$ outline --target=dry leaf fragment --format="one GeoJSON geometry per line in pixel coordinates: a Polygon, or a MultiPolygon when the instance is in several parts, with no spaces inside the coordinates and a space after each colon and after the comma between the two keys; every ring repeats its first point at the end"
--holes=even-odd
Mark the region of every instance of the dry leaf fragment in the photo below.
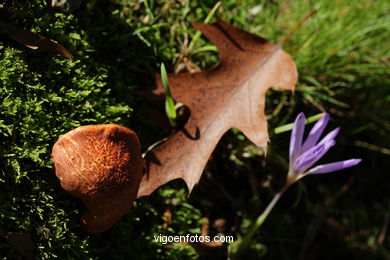
{"type": "Polygon", "coordinates": [[[79,8],[84,1],[85,0],[52,0],[51,6],[54,7],[58,7],[62,8],[67,11],[70,12],[72,12],[79,8]]]}
{"type": "Polygon", "coordinates": [[[40,48],[57,52],[61,54],[64,58],[72,59],[73,55],[63,46],[47,38],[35,33],[33,33],[15,25],[6,23],[0,21],[0,32],[8,35],[9,37],[31,49],[36,49],[40,48]]]}
{"type": "MultiPolygon", "coordinates": [[[[149,152],[146,157],[147,171],[141,182],[138,197],[149,195],[160,186],[174,179],[180,178],[185,181],[190,192],[198,182],[209,157],[223,134],[231,128],[238,128],[255,144],[262,147],[266,147],[268,140],[267,124],[264,111],[266,90],[274,86],[292,90],[297,80],[298,75],[295,64],[290,55],[282,50],[280,44],[273,44],[262,38],[237,28],[221,20],[213,24],[193,23],[194,27],[199,30],[212,42],[218,47],[221,57],[220,62],[213,68],[195,73],[168,74],[172,97],[178,102],[182,103],[190,109],[191,115],[186,125],[172,137],[149,152]]],[[[156,76],[157,86],[153,94],[163,94],[162,84],[159,76],[156,76]]]]}
{"type": "Polygon", "coordinates": [[[30,260],[34,258],[33,251],[33,247],[34,249],[33,243],[29,234],[20,232],[10,232],[0,228],[0,237],[4,237],[8,244],[9,244],[20,254],[25,258],[25,259],[30,260]]]}

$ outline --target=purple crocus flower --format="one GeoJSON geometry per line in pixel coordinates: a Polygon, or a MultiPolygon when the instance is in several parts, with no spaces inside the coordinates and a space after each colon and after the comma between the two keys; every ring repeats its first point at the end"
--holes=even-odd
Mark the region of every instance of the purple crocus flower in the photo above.
{"type": "Polygon", "coordinates": [[[292,132],[290,143],[290,149],[289,153],[290,159],[289,170],[286,183],[278,193],[276,193],[274,197],[263,212],[256,220],[250,228],[248,233],[243,237],[229,245],[229,255],[237,256],[248,248],[256,231],[259,229],[278,201],[291,184],[303,177],[312,174],[320,174],[337,171],[346,168],[354,166],[359,163],[360,163],[361,159],[352,159],[331,163],[321,165],[311,168],[331,147],[335,145],[335,138],[341,128],[337,128],[327,134],[323,139],[319,141],[320,138],[329,121],[329,114],[324,114],[312,128],[304,142],[303,139],[306,119],[303,113],[300,113],[296,118],[292,132]]]}
{"type": "Polygon", "coordinates": [[[335,138],[341,128],[336,128],[325,136],[322,140],[318,141],[329,121],[329,114],[324,114],[313,127],[303,143],[303,138],[306,119],[304,114],[300,112],[295,121],[291,136],[290,145],[290,166],[287,179],[287,183],[290,184],[303,177],[310,174],[320,174],[337,171],[346,168],[354,166],[359,163],[360,163],[361,159],[352,159],[326,164],[321,165],[311,168],[317,161],[321,159],[330,148],[335,145],[335,138]]]}

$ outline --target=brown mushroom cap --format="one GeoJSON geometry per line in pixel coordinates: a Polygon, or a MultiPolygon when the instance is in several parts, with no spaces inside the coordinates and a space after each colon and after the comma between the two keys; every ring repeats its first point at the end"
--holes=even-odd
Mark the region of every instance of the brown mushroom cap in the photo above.
{"type": "Polygon", "coordinates": [[[136,198],[142,174],[144,163],[141,155],[140,146],[137,135],[131,130],[125,127],[113,124],[106,125],[91,125],[79,127],[65,134],[54,144],[52,152],[52,159],[54,162],[57,177],[60,179],[62,187],[73,195],[80,198],[86,205],[90,211],[81,219],[88,232],[100,232],[112,226],[121,216],[127,212],[132,203],[136,198]]]}

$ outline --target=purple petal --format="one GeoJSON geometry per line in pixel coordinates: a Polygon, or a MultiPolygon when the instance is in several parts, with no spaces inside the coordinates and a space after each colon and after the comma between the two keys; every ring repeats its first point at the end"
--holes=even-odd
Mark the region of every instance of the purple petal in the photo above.
{"type": "Polygon", "coordinates": [[[338,134],[340,130],[340,127],[338,127],[336,128],[326,135],[318,144],[323,144],[331,140],[335,139],[335,138],[338,134]]]}
{"type": "Polygon", "coordinates": [[[329,114],[327,113],[325,113],[316,123],[311,130],[302,147],[301,153],[302,152],[304,152],[315,145],[319,139],[327,125],[329,120],[329,114]]]}
{"type": "Polygon", "coordinates": [[[296,173],[300,173],[305,171],[322,158],[324,154],[335,144],[335,140],[329,140],[329,141],[323,144],[318,144],[311,148],[310,149],[299,156],[294,166],[294,170],[296,173]]]}
{"type": "Polygon", "coordinates": [[[308,171],[305,175],[312,174],[322,174],[337,171],[346,168],[354,166],[361,162],[361,159],[351,159],[347,160],[331,163],[320,165],[313,168],[308,171]]]}
{"type": "Polygon", "coordinates": [[[294,125],[291,136],[290,141],[289,153],[290,155],[290,164],[292,164],[299,155],[301,150],[302,142],[305,126],[306,119],[304,113],[300,112],[302,113],[299,113],[295,120],[294,125]]]}

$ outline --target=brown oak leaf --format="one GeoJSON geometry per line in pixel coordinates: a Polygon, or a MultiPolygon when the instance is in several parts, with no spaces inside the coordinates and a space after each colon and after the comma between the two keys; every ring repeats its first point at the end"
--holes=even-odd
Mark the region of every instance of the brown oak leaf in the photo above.
{"type": "Polygon", "coordinates": [[[7,34],[11,38],[19,43],[24,45],[29,48],[34,50],[40,48],[57,52],[61,54],[64,58],[72,59],[73,55],[63,46],[45,37],[35,33],[26,30],[16,25],[5,23],[0,20],[0,32],[7,34]]]}
{"type": "MultiPolygon", "coordinates": [[[[172,96],[176,101],[184,104],[190,109],[191,115],[184,127],[169,139],[152,149],[146,156],[147,169],[140,186],[138,197],[146,196],[162,185],[172,180],[181,178],[186,182],[190,193],[198,182],[209,157],[223,134],[231,128],[238,128],[254,143],[261,147],[266,147],[268,140],[267,123],[264,110],[265,106],[265,95],[267,90],[272,87],[293,90],[297,80],[298,75],[294,61],[289,54],[283,51],[280,44],[273,44],[261,37],[249,33],[220,20],[213,24],[193,23],[194,27],[199,30],[212,42],[216,45],[220,53],[221,58],[218,64],[212,68],[201,72],[173,74],[168,75],[172,96]]],[[[157,88],[153,91],[154,95],[163,93],[163,89],[159,74],[156,76],[157,88]]]]}

